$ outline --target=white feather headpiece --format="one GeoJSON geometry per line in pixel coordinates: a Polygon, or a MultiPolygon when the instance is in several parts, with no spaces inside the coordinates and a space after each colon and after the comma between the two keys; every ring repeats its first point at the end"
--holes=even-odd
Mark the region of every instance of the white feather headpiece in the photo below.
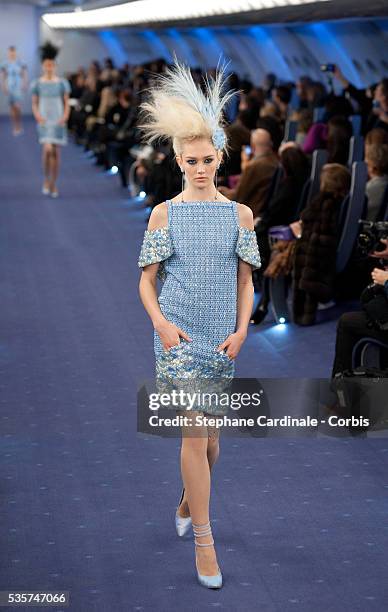
{"type": "Polygon", "coordinates": [[[226,136],[222,127],[223,121],[222,112],[225,106],[237,92],[231,91],[223,93],[226,78],[224,78],[226,65],[218,66],[215,78],[204,77],[204,92],[195,84],[189,67],[179,62],[176,57],[173,66],[167,69],[163,75],[157,75],[155,84],[150,91],[150,99],[143,103],[141,107],[144,113],[144,124],[140,126],[147,135],[150,143],[157,138],[166,137],[173,139],[189,139],[202,136],[211,138],[216,149],[223,149],[226,145],[226,136]]]}

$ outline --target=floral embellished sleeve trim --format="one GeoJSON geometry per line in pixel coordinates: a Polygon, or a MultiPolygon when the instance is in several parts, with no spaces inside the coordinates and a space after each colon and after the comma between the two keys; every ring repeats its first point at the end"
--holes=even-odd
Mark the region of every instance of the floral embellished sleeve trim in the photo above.
{"type": "Polygon", "coordinates": [[[168,226],[151,230],[145,230],[144,237],[138,261],[138,266],[142,268],[148,265],[155,263],[162,262],[158,269],[157,277],[161,280],[165,280],[166,276],[163,261],[170,257],[174,251],[168,226]]]}
{"type": "Polygon", "coordinates": [[[238,231],[238,238],[236,247],[235,252],[240,258],[253,266],[253,270],[259,269],[261,266],[261,262],[257,239],[255,231],[249,229],[245,227],[239,226],[238,231]]]}

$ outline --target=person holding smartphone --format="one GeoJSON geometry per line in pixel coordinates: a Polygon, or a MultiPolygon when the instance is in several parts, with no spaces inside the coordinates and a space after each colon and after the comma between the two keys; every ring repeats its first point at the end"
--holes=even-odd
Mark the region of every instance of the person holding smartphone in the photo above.
{"type": "MultiPolygon", "coordinates": [[[[388,345],[388,330],[379,329],[370,325],[365,311],[361,311],[344,313],[338,320],[334,361],[332,371],[332,377],[341,372],[352,369],[353,365],[352,360],[353,350],[358,341],[364,337],[368,337],[376,339],[388,345]]],[[[370,254],[371,257],[384,260],[386,264],[385,269],[377,268],[372,269],[371,278],[374,284],[384,287],[387,300],[387,309],[388,307],[388,239],[382,239],[381,242],[385,245],[385,249],[381,251],[376,251],[370,254]]]]}

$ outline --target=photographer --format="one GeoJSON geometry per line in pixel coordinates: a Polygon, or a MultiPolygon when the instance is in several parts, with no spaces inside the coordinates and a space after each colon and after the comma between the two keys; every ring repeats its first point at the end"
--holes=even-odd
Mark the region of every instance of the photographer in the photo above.
{"type": "MultiPolygon", "coordinates": [[[[358,312],[351,312],[343,314],[338,321],[335,354],[332,375],[333,379],[336,374],[353,368],[352,359],[353,349],[359,340],[365,337],[373,338],[388,344],[388,328],[382,330],[377,323],[371,318],[366,309],[358,312]]],[[[371,275],[374,284],[366,289],[364,293],[368,291],[368,299],[371,293],[380,296],[379,308],[379,312],[384,311],[382,314],[388,319],[388,264],[384,270],[379,268],[374,268],[371,275]],[[386,300],[380,299],[383,294],[386,300]]],[[[388,239],[382,239],[381,241],[385,246],[384,251],[376,251],[371,254],[372,257],[388,261],[388,239]]],[[[366,305],[371,302],[367,301],[366,305]]]]}

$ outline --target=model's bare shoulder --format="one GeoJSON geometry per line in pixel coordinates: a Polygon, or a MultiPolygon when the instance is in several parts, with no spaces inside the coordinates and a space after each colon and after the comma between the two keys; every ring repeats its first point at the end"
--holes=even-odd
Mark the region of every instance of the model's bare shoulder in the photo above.
{"type": "Polygon", "coordinates": [[[152,230],[157,229],[168,226],[168,216],[167,205],[164,201],[154,207],[151,213],[148,223],[148,230],[152,230]]]}
{"type": "Polygon", "coordinates": [[[254,229],[253,217],[253,213],[251,209],[247,205],[239,203],[237,205],[238,207],[239,223],[241,227],[245,227],[252,230],[254,229]]]}

